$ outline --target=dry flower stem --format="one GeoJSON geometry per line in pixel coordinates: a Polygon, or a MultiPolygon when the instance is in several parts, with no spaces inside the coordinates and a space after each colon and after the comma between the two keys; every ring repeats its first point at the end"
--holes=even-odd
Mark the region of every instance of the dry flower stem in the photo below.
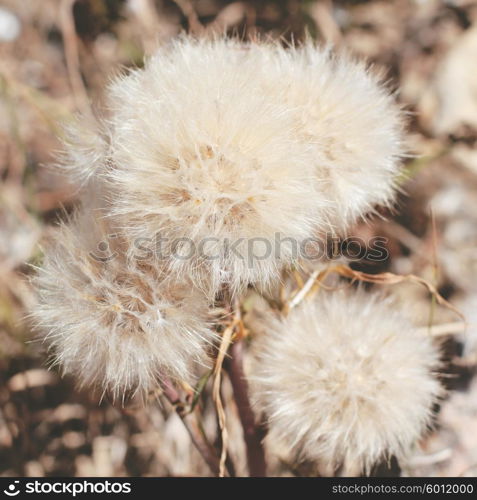
{"type": "Polygon", "coordinates": [[[315,270],[310,276],[302,287],[289,303],[288,308],[291,309],[297,306],[306,296],[313,286],[316,280],[320,274],[320,270],[315,270]]]}
{"type": "Polygon", "coordinates": [[[262,443],[265,433],[264,429],[256,424],[254,414],[251,407],[248,391],[248,384],[243,369],[243,339],[238,339],[231,345],[231,358],[228,364],[228,371],[234,392],[235,400],[243,430],[245,443],[247,450],[247,458],[250,477],[266,477],[266,464],[265,455],[262,443]]]}
{"type": "Polygon", "coordinates": [[[452,322],[450,323],[445,323],[428,327],[423,327],[419,329],[420,333],[431,336],[436,337],[451,335],[465,332],[465,331],[469,324],[462,322],[452,322]]]}
{"type": "MultiPolygon", "coordinates": [[[[329,268],[325,271],[328,273],[336,272],[342,276],[355,280],[382,285],[388,284],[386,285],[398,284],[408,280],[425,286],[439,304],[446,307],[451,310],[465,321],[463,314],[454,306],[443,297],[439,293],[435,286],[424,279],[413,274],[399,275],[390,272],[386,272],[377,274],[370,274],[354,270],[344,265],[337,265],[329,268]]],[[[321,272],[317,277],[318,278],[321,276],[321,272]]]]}
{"type": "Polygon", "coordinates": [[[189,434],[194,445],[210,468],[212,472],[216,475],[219,473],[220,467],[219,461],[213,449],[207,441],[205,440],[197,422],[194,414],[187,411],[186,406],[183,401],[180,394],[169,379],[165,377],[162,377],[162,385],[163,394],[173,407],[178,415],[181,419],[189,434]]]}
{"type": "Polygon", "coordinates": [[[228,435],[226,427],[226,417],[220,393],[222,368],[225,356],[231,343],[232,336],[236,323],[235,319],[234,322],[226,328],[223,334],[214,370],[213,399],[216,405],[220,429],[221,429],[222,447],[220,459],[219,474],[220,478],[225,476],[225,466],[227,455],[227,449],[228,435]]]}

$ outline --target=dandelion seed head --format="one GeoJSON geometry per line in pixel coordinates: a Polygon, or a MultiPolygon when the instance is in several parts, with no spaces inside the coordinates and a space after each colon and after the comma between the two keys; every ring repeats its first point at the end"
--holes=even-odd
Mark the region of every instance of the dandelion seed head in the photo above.
{"type": "Polygon", "coordinates": [[[333,215],[331,222],[334,229],[343,232],[358,219],[374,211],[376,206],[388,206],[393,203],[397,186],[396,181],[404,151],[403,126],[403,113],[377,71],[343,53],[333,53],[330,49],[317,47],[314,43],[308,42],[301,46],[284,49],[277,45],[261,45],[263,65],[270,80],[269,93],[281,86],[286,87],[286,103],[295,109],[301,139],[312,148],[316,175],[322,181],[318,184],[320,195],[333,203],[333,215]]]}
{"type": "Polygon", "coordinates": [[[309,43],[302,46],[285,48],[276,43],[243,43],[223,38],[200,40],[182,37],[159,49],[143,68],[115,79],[107,91],[108,117],[98,126],[72,136],[64,164],[73,177],[83,183],[92,178],[105,184],[111,204],[109,214],[132,240],[162,238],[171,273],[190,276],[195,285],[213,296],[224,284],[235,292],[252,283],[266,288],[277,281],[283,267],[294,265],[299,257],[297,250],[307,238],[346,231],[355,220],[374,211],[377,205],[391,205],[396,191],[396,178],[402,153],[402,114],[386,87],[364,64],[309,43]],[[295,241],[294,245],[277,244],[277,240],[295,241]]]}
{"type": "Polygon", "coordinates": [[[193,259],[173,258],[171,268],[182,274],[206,273],[214,284],[226,283],[234,290],[249,282],[266,283],[277,277],[281,266],[297,258],[283,246],[280,260],[272,250],[266,257],[250,259],[252,252],[261,255],[274,243],[275,235],[292,238],[299,242],[310,235],[314,229],[328,227],[328,201],[317,196],[312,165],[311,149],[298,138],[294,112],[277,98],[271,99],[264,88],[253,45],[245,46],[229,40],[197,41],[183,39],[162,50],[144,68],[118,80],[110,88],[109,100],[111,111],[111,167],[106,175],[113,190],[117,193],[112,213],[123,220],[126,231],[136,237],[151,237],[159,233],[171,241],[187,237],[202,254],[193,259]],[[226,242],[234,245],[238,253],[228,252],[226,242]]]}
{"type": "Polygon", "coordinates": [[[60,366],[64,373],[71,374],[84,386],[94,386],[116,398],[137,392],[143,394],[157,387],[159,378],[164,375],[180,380],[192,380],[198,364],[207,365],[206,347],[216,339],[207,316],[208,304],[204,296],[186,281],[172,282],[157,269],[140,262],[125,261],[121,243],[117,238],[107,239],[106,219],[96,219],[83,212],[60,228],[35,280],[39,303],[33,312],[33,318],[52,356],[52,363],[60,366]]]}
{"type": "Polygon", "coordinates": [[[394,456],[402,459],[425,431],[431,419],[432,407],[441,391],[440,386],[433,373],[439,365],[439,354],[429,338],[419,333],[388,299],[361,291],[353,294],[342,291],[320,295],[319,300],[305,301],[282,320],[271,316],[264,326],[269,332],[260,336],[255,345],[250,377],[256,407],[266,416],[270,432],[270,439],[283,443],[291,450],[296,450],[298,459],[328,463],[336,470],[342,464],[349,470],[369,471],[379,460],[394,456]]]}

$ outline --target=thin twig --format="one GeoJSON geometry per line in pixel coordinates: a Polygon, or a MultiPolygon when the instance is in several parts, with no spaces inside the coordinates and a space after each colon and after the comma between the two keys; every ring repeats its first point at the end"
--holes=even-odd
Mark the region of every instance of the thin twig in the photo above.
{"type": "Polygon", "coordinates": [[[306,296],[313,286],[320,273],[320,270],[314,270],[301,289],[297,293],[289,303],[288,308],[291,309],[297,306],[306,296]]]}
{"type": "Polygon", "coordinates": [[[176,30],[175,26],[167,22],[166,18],[160,14],[156,0],[129,0],[129,7],[135,17],[140,25],[140,33],[143,49],[146,55],[154,53],[161,44],[165,42],[171,37],[176,34],[176,30]]]}
{"type": "Polygon", "coordinates": [[[220,11],[212,22],[208,24],[205,30],[208,34],[213,33],[222,34],[232,27],[239,24],[247,14],[247,5],[243,2],[232,2],[226,6],[220,11]]]}
{"type": "Polygon", "coordinates": [[[73,8],[76,0],[62,0],[59,13],[60,17],[60,28],[62,33],[63,39],[66,63],[69,78],[73,93],[74,100],[77,107],[80,111],[86,114],[90,114],[91,110],[86,89],[83,82],[80,70],[80,64],[78,46],[78,41],[75,28],[73,13],[73,8]]]}
{"type": "Polygon", "coordinates": [[[184,15],[187,19],[189,26],[189,32],[196,35],[204,33],[204,27],[200,21],[191,1],[189,0],[173,0],[178,6],[181,10],[184,15]]]}
{"type": "Polygon", "coordinates": [[[313,3],[310,8],[310,15],[315,23],[321,35],[326,42],[338,45],[342,42],[342,35],[340,29],[333,16],[333,5],[331,0],[318,0],[313,3]]]}
{"type": "Polygon", "coordinates": [[[429,252],[424,248],[424,244],[422,240],[416,236],[408,229],[403,226],[392,220],[388,220],[382,223],[382,227],[386,230],[388,234],[392,234],[397,240],[409,249],[427,262],[430,262],[429,252]]]}
{"type": "Polygon", "coordinates": [[[413,274],[398,275],[390,272],[386,272],[378,274],[371,274],[351,269],[347,266],[343,265],[335,265],[327,269],[329,273],[335,272],[342,276],[349,278],[353,281],[359,281],[383,285],[390,285],[399,284],[408,281],[422,285],[427,288],[428,292],[434,296],[438,304],[451,310],[465,321],[463,314],[454,306],[450,303],[441,295],[433,284],[423,278],[413,274]]]}
{"type": "Polygon", "coordinates": [[[226,328],[223,334],[216,362],[214,370],[213,399],[216,405],[222,440],[222,449],[220,458],[219,475],[220,477],[224,477],[226,464],[228,435],[226,425],[226,418],[220,392],[222,368],[225,356],[230,345],[235,326],[235,321],[226,328]]]}
{"type": "Polygon", "coordinates": [[[442,324],[423,327],[419,329],[419,333],[436,337],[444,336],[461,333],[465,332],[469,325],[464,322],[454,322],[450,323],[446,323],[442,324]]]}
{"type": "Polygon", "coordinates": [[[163,394],[173,407],[178,415],[181,419],[189,434],[194,445],[210,468],[214,475],[220,474],[220,465],[219,460],[210,444],[205,440],[194,414],[187,411],[187,407],[182,400],[181,396],[170,380],[166,377],[162,377],[161,385],[163,392],[163,394]]]}

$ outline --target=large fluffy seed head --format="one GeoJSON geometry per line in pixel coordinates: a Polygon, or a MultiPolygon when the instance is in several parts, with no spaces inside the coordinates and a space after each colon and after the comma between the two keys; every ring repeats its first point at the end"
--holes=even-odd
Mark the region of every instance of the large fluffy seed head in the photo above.
{"type": "Polygon", "coordinates": [[[112,109],[110,161],[107,176],[116,195],[113,214],[120,217],[127,231],[134,236],[153,238],[157,233],[168,239],[163,248],[170,253],[173,240],[190,239],[173,248],[173,269],[194,274],[205,270],[214,283],[226,282],[234,289],[247,282],[266,282],[277,275],[281,264],[294,260],[290,247],[282,245],[280,258],[266,250],[275,244],[275,236],[293,238],[299,242],[311,235],[313,230],[328,229],[329,200],[316,195],[319,182],[312,168],[311,147],[300,140],[294,110],[284,103],[284,96],[270,96],[264,89],[262,70],[257,61],[254,45],[247,47],[231,41],[195,42],[185,39],[160,52],[143,69],[116,81],[110,89],[109,102],[112,109]],[[191,249],[195,249],[194,259],[182,259],[191,249]],[[252,260],[252,254],[260,256],[252,260]]]}
{"type": "Polygon", "coordinates": [[[358,218],[373,210],[376,204],[388,204],[392,202],[401,149],[401,114],[389,93],[365,66],[345,56],[336,56],[309,43],[299,48],[284,48],[277,44],[241,43],[225,39],[195,41],[185,37],[162,49],[141,69],[117,79],[108,90],[109,116],[94,133],[94,127],[69,140],[72,151],[66,155],[67,170],[83,182],[93,177],[106,182],[112,207],[110,214],[132,239],[139,238],[143,247],[146,237],[159,258],[169,257],[170,269],[178,275],[186,273],[215,293],[223,282],[235,290],[250,282],[266,285],[279,276],[280,267],[294,262],[305,239],[320,236],[329,231],[343,232],[358,218]]]}
{"type": "Polygon", "coordinates": [[[286,88],[286,103],[296,110],[301,140],[312,148],[315,173],[320,180],[320,196],[329,198],[333,205],[332,223],[339,232],[347,229],[356,219],[373,211],[376,205],[388,205],[392,203],[396,189],[396,180],[403,151],[403,115],[378,74],[345,54],[333,54],[330,50],[317,48],[312,42],[296,48],[283,49],[278,46],[263,45],[258,48],[262,51],[262,64],[269,78],[269,93],[282,86],[286,88]]]}
{"type": "Polygon", "coordinates": [[[60,228],[35,281],[39,299],[33,317],[52,353],[54,363],[59,364],[65,373],[73,374],[82,385],[94,386],[117,397],[138,391],[143,393],[156,387],[161,374],[188,381],[192,375],[195,363],[207,363],[206,348],[214,339],[214,334],[207,324],[207,304],[201,294],[190,287],[189,283],[171,282],[156,269],[138,262],[126,261],[117,237],[109,235],[101,219],[97,220],[85,214],[80,214],[73,222],[60,228]]]}
{"type": "Polygon", "coordinates": [[[251,379],[255,403],[267,418],[272,440],[283,443],[292,451],[296,451],[299,460],[322,461],[335,469],[342,465],[348,470],[363,470],[368,473],[373,465],[381,459],[392,456],[402,457],[422,434],[430,420],[432,406],[440,392],[440,386],[433,374],[438,365],[438,353],[429,338],[418,332],[394,307],[388,299],[360,291],[355,294],[337,292],[319,296],[320,301],[306,302],[292,310],[288,317],[281,319],[270,319],[266,326],[268,332],[258,339],[252,364],[251,379]]]}

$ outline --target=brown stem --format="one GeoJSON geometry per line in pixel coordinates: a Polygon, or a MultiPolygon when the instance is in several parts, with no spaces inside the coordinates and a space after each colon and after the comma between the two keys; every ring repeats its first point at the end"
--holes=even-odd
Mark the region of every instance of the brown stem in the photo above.
{"type": "Polygon", "coordinates": [[[89,115],[91,111],[87,92],[81,75],[79,54],[78,39],[76,32],[73,11],[73,7],[77,0],[62,0],[59,11],[60,17],[60,26],[63,38],[66,64],[71,87],[76,106],[84,115],[89,115]]]}
{"type": "Polygon", "coordinates": [[[263,428],[256,424],[255,417],[250,404],[248,393],[248,384],[245,377],[243,369],[243,340],[237,340],[232,345],[230,349],[230,357],[227,364],[229,375],[234,392],[234,396],[243,430],[245,443],[246,444],[249,473],[250,477],[266,477],[266,463],[264,450],[262,441],[265,436],[265,432],[263,428]]]}
{"type": "Polygon", "coordinates": [[[169,379],[163,376],[161,383],[163,394],[173,407],[183,422],[189,434],[194,445],[210,468],[214,475],[218,475],[220,467],[219,460],[215,452],[208,442],[205,439],[200,429],[194,414],[187,411],[180,394],[169,379]]]}

